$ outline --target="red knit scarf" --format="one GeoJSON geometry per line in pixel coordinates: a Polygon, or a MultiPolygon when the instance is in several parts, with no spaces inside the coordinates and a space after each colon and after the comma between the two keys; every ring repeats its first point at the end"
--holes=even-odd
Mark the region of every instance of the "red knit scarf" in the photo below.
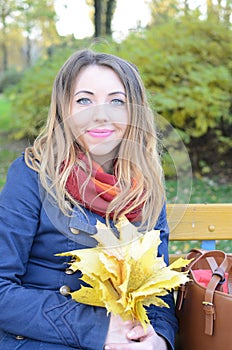
{"type": "MultiPolygon", "coordinates": [[[[120,191],[118,187],[116,186],[117,182],[117,178],[113,175],[104,172],[104,171],[97,163],[93,162],[92,169],[92,174],[90,179],[86,186],[82,187],[86,180],[89,175],[89,170],[85,171],[78,166],[74,166],[67,180],[66,188],[70,195],[82,205],[92,211],[104,217],[105,217],[109,204],[120,191]]],[[[126,216],[130,221],[141,221],[141,215],[142,205],[141,205],[129,212],[126,216]]],[[[89,169],[87,162],[85,157],[83,155],[82,159],[86,164],[86,168],[89,169]]],[[[129,208],[134,202],[129,202],[125,209],[129,208]]],[[[109,217],[112,218],[113,217],[113,213],[110,213],[109,217]]]]}

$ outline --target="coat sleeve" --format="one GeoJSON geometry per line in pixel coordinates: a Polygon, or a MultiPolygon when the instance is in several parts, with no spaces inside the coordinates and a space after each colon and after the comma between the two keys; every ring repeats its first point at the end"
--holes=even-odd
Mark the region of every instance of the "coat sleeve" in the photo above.
{"type": "MultiPolygon", "coordinates": [[[[178,323],[175,314],[175,305],[173,295],[173,293],[169,293],[169,294],[162,298],[169,306],[169,308],[163,307],[158,307],[152,304],[148,309],[148,316],[155,331],[166,339],[170,349],[174,350],[175,336],[178,329],[178,323]]],[[[164,206],[162,210],[157,223],[155,229],[160,230],[161,243],[159,247],[158,255],[163,256],[167,265],[169,263],[168,258],[168,248],[169,230],[166,215],[166,206],[164,206]]]]}
{"type": "Polygon", "coordinates": [[[0,329],[5,332],[41,341],[67,345],[72,347],[93,350],[102,350],[109,322],[105,309],[81,304],[60,294],[58,290],[51,290],[26,286],[22,282],[22,277],[26,272],[32,246],[37,233],[41,203],[39,193],[38,174],[26,166],[22,156],[11,165],[9,170],[6,183],[0,195],[0,314],[0,329]]]}

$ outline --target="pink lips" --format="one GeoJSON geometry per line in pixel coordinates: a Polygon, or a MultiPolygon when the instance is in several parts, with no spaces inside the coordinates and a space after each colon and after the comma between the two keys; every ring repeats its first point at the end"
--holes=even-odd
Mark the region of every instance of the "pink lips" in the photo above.
{"type": "Polygon", "coordinates": [[[88,130],[88,134],[93,137],[98,138],[104,138],[108,137],[112,135],[114,131],[109,129],[90,129],[92,130],[88,130]]]}

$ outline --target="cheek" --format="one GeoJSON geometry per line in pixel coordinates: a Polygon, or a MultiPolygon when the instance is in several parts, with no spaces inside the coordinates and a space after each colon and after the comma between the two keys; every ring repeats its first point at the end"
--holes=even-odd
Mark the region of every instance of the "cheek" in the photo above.
{"type": "Polygon", "coordinates": [[[72,115],[71,115],[68,120],[69,128],[73,136],[74,140],[79,141],[77,142],[83,145],[84,143],[84,132],[86,123],[84,119],[80,118],[79,114],[77,113],[72,115]]]}
{"type": "Polygon", "coordinates": [[[129,124],[129,116],[127,111],[120,111],[116,113],[118,114],[113,115],[113,116],[112,120],[117,127],[117,128],[121,130],[124,134],[129,124]]]}
{"type": "Polygon", "coordinates": [[[120,132],[122,137],[124,137],[126,133],[128,126],[129,125],[124,125],[126,124],[122,125],[120,132]]]}
{"type": "Polygon", "coordinates": [[[77,128],[81,129],[86,127],[92,119],[93,118],[92,113],[93,115],[92,111],[87,109],[83,110],[77,108],[74,110],[73,108],[72,111],[73,112],[71,116],[72,125],[77,128]]]}
{"type": "Polygon", "coordinates": [[[127,112],[122,118],[120,123],[118,125],[121,132],[123,136],[125,135],[127,128],[128,130],[129,124],[129,118],[127,112]]]}

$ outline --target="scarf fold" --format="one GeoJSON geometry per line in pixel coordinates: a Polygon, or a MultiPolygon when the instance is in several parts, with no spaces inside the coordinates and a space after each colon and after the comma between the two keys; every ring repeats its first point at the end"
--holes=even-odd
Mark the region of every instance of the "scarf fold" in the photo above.
{"type": "MultiPolygon", "coordinates": [[[[87,161],[86,157],[83,155],[80,159],[85,162],[87,171],[84,171],[80,166],[74,166],[67,180],[66,184],[66,188],[70,195],[82,205],[91,211],[105,217],[110,203],[120,192],[120,190],[117,186],[117,178],[113,175],[104,172],[104,171],[97,163],[93,162],[92,168],[92,172],[91,177],[87,184],[88,185],[83,185],[87,179],[89,175],[90,170],[87,161]]],[[[141,217],[142,205],[140,205],[136,208],[135,208],[126,215],[127,219],[132,222],[140,221],[141,217]]],[[[131,200],[125,208],[127,209],[134,203],[131,200]]],[[[108,215],[112,220],[114,212],[113,212],[108,215]]]]}

